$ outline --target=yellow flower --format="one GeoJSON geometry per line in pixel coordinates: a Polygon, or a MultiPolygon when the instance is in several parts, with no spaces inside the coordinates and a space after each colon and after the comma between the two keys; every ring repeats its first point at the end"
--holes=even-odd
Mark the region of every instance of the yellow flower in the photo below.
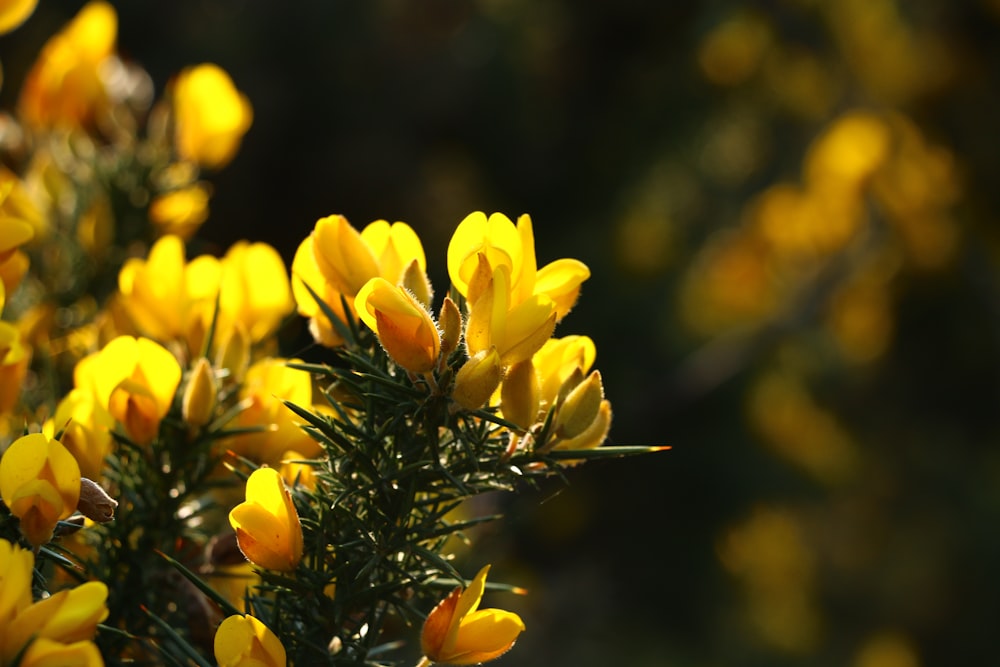
{"type": "Polygon", "coordinates": [[[452,392],[452,398],[461,406],[469,410],[474,410],[483,406],[490,398],[500,384],[503,369],[496,349],[491,347],[489,351],[482,351],[474,355],[463,364],[456,375],[452,392]]]}
{"type": "Polygon", "coordinates": [[[150,202],[148,213],[150,219],[162,234],[175,234],[184,239],[189,239],[208,218],[209,190],[203,183],[195,183],[185,187],[158,195],[150,202]]]}
{"type": "Polygon", "coordinates": [[[55,415],[44,424],[42,432],[53,438],[61,430],[62,434],[59,440],[74,457],[80,467],[82,476],[96,481],[102,477],[106,456],[110,453],[112,442],[111,432],[114,426],[114,419],[104,406],[99,404],[92,391],[75,387],[57,404],[55,415]]]}
{"type": "Polygon", "coordinates": [[[485,274],[486,279],[500,267],[506,267],[509,277],[511,306],[515,306],[535,295],[545,295],[555,305],[556,321],[561,320],[575,304],[582,284],[590,275],[588,266],[574,259],[559,259],[538,270],[536,261],[532,221],[527,214],[520,216],[516,226],[502,213],[493,213],[487,218],[483,212],[473,212],[466,217],[455,230],[448,246],[447,259],[449,276],[456,289],[472,303],[477,301],[479,294],[476,277],[484,275],[479,265],[484,260],[490,269],[485,274]]]}
{"type": "Polygon", "coordinates": [[[189,375],[182,398],[182,417],[187,424],[196,427],[204,426],[211,420],[217,404],[218,390],[215,373],[207,359],[201,357],[196,362],[189,375]]]}
{"type": "Polygon", "coordinates": [[[294,308],[288,272],[280,255],[273,247],[265,243],[249,243],[245,241],[239,241],[232,245],[221,260],[222,269],[219,296],[220,314],[244,327],[253,342],[258,342],[272,335],[294,308]]]}
{"type": "Polygon", "coordinates": [[[225,618],[217,629],[214,642],[214,653],[219,667],[284,667],[286,663],[286,655],[284,647],[274,633],[255,617],[248,615],[236,615],[225,618]]]}
{"type": "Polygon", "coordinates": [[[308,457],[319,456],[321,448],[301,427],[302,421],[285,405],[284,400],[299,406],[311,406],[313,402],[312,379],[307,372],[289,367],[287,363],[298,361],[279,358],[266,358],[253,364],[247,372],[239,393],[240,400],[247,406],[235,419],[235,426],[242,428],[261,427],[261,431],[240,434],[227,441],[225,445],[238,454],[259,463],[278,466],[287,449],[293,449],[308,457]]]}
{"type": "Polygon", "coordinates": [[[18,329],[8,322],[0,322],[0,414],[12,411],[19,401],[22,384],[26,375],[31,355],[29,348],[25,345],[18,329]]]}
{"type": "Polygon", "coordinates": [[[272,468],[263,467],[254,471],[248,479],[246,487],[246,501],[236,506],[229,514],[230,522],[235,531],[240,550],[249,561],[263,568],[280,571],[294,571],[302,558],[303,536],[298,514],[288,490],[278,471],[272,468]]]}
{"type": "Polygon", "coordinates": [[[371,278],[382,277],[394,286],[404,283],[415,289],[420,281],[412,274],[423,273],[423,287],[429,297],[429,285],[426,281],[426,259],[421,243],[415,232],[406,223],[380,220],[371,223],[358,233],[342,215],[331,215],[319,220],[311,234],[299,245],[292,264],[292,286],[299,313],[311,319],[310,328],[317,341],[330,347],[342,344],[342,340],[325,316],[306,285],[343,320],[346,316],[341,305],[342,296],[348,303],[348,308],[354,310],[357,293],[371,278]]]}
{"type": "Polygon", "coordinates": [[[169,410],[183,373],[175,357],[158,343],[146,338],[123,335],[112,340],[101,351],[88,356],[79,362],[75,370],[75,386],[87,388],[93,391],[99,402],[123,426],[130,437],[138,443],[149,443],[158,432],[160,422],[169,410]]]}
{"type": "Polygon", "coordinates": [[[57,522],[70,516],[76,509],[80,491],[80,469],[72,455],[61,443],[41,433],[36,433],[23,436],[14,441],[0,458],[0,496],[13,515],[19,517],[21,531],[32,545],[38,547],[50,540],[57,522]]]}
{"type": "Polygon", "coordinates": [[[4,34],[13,30],[22,24],[33,12],[37,6],[38,0],[4,0],[0,5],[0,34],[4,34]]]}
{"type": "Polygon", "coordinates": [[[465,337],[470,356],[495,346],[502,362],[505,367],[532,357],[552,335],[558,315],[551,299],[544,295],[533,295],[521,302],[514,303],[509,271],[507,265],[501,265],[496,268],[482,293],[472,306],[466,326],[465,337]]]}
{"type": "Polygon", "coordinates": [[[184,243],[180,237],[168,234],[156,241],[150,249],[146,259],[132,258],[126,261],[119,272],[118,283],[124,306],[138,329],[143,333],[160,341],[187,340],[194,326],[196,306],[199,300],[204,300],[213,305],[221,277],[221,267],[217,259],[207,256],[200,257],[190,263],[186,263],[184,243]]]}
{"type": "Polygon", "coordinates": [[[218,169],[229,163],[237,151],[244,135],[251,126],[253,114],[251,105],[246,96],[238,91],[228,74],[216,65],[207,63],[185,69],[179,74],[173,84],[173,97],[175,120],[175,143],[179,155],[204,167],[218,169]]]}
{"type": "Polygon", "coordinates": [[[440,350],[440,336],[435,323],[425,307],[403,288],[395,286],[382,278],[372,278],[361,290],[356,297],[355,306],[362,321],[377,334],[381,344],[397,364],[414,373],[424,373],[432,370],[437,362],[440,350]]]}
{"type": "Polygon", "coordinates": [[[22,87],[19,102],[19,111],[26,124],[37,126],[54,126],[79,127],[90,123],[99,108],[107,103],[107,93],[101,79],[101,68],[106,59],[114,55],[117,30],[117,15],[110,3],[98,0],[86,4],[71,22],[45,44],[36,62],[28,74],[22,87]]]}
{"type": "Polygon", "coordinates": [[[62,591],[32,604],[31,585],[35,560],[32,552],[0,539],[0,664],[9,665],[20,654],[19,666],[97,667],[103,665],[103,660],[92,639],[97,627],[109,614],[106,605],[107,587],[102,582],[88,582],[73,589],[62,591]]]}
{"type": "Polygon", "coordinates": [[[495,659],[509,650],[525,627],[520,617],[512,612],[496,609],[478,609],[485,587],[485,581],[490,565],[481,569],[467,589],[457,588],[431,611],[424,624],[421,636],[421,644],[424,655],[432,662],[453,665],[472,665],[495,659]]]}

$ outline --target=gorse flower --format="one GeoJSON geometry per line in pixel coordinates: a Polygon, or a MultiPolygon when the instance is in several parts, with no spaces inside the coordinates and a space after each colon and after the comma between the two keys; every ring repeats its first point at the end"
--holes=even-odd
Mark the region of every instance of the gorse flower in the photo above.
{"type": "Polygon", "coordinates": [[[376,277],[366,283],[356,297],[355,306],[362,321],[377,334],[382,345],[397,364],[413,373],[424,373],[433,369],[437,362],[440,351],[440,336],[436,325],[424,306],[405,288],[393,285],[383,278],[376,277]]]}
{"type": "Polygon", "coordinates": [[[156,435],[161,421],[169,410],[182,375],[180,366],[172,354],[156,342],[143,337],[119,336],[110,342],[100,351],[88,356],[78,363],[75,372],[76,386],[93,392],[99,402],[124,428],[129,437],[139,444],[149,443],[156,435]]]}
{"type": "Polygon", "coordinates": [[[23,436],[12,443],[0,458],[0,496],[13,515],[19,517],[21,531],[31,544],[38,547],[50,540],[57,522],[70,516],[76,509],[80,492],[80,469],[75,459],[63,445],[44,434],[35,433],[23,436]]]}
{"type": "Polygon", "coordinates": [[[453,665],[473,665],[498,658],[509,650],[525,627],[523,622],[517,614],[499,609],[478,609],[485,587],[485,582],[490,566],[483,567],[465,590],[458,586],[431,611],[425,621],[421,635],[421,645],[424,655],[429,662],[453,665]]]}
{"type": "Polygon", "coordinates": [[[263,568],[279,571],[294,571],[302,558],[303,548],[303,536],[298,513],[292,501],[291,495],[278,471],[272,468],[260,468],[251,474],[246,484],[246,501],[238,505],[230,512],[229,520],[236,533],[239,548],[248,560],[263,568]]]}
{"type": "Polygon", "coordinates": [[[0,665],[13,665],[20,654],[18,665],[58,666],[67,667],[104,665],[101,655],[92,640],[98,624],[108,616],[106,601],[108,591],[104,583],[92,581],[32,603],[33,553],[0,538],[0,665]]]}
{"type": "Polygon", "coordinates": [[[216,632],[214,642],[214,653],[219,667],[284,667],[286,663],[286,652],[281,642],[268,627],[256,618],[248,614],[241,616],[230,616],[223,620],[216,632]]]}
{"type": "Polygon", "coordinates": [[[33,12],[39,0],[7,0],[0,4],[0,34],[7,33],[21,25],[33,12]]]}
{"type": "Polygon", "coordinates": [[[252,124],[253,112],[247,97],[238,91],[228,74],[218,65],[207,63],[185,69],[179,74],[172,86],[176,150],[182,158],[193,161],[204,167],[218,169],[229,163],[237,152],[243,137],[252,124]]]}
{"type": "Polygon", "coordinates": [[[102,79],[101,69],[107,59],[114,56],[117,33],[117,14],[110,4],[101,0],[95,0],[85,5],[68,25],[46,43],[22,86],[18,109],[25,123],[32,126],[57,127],[64,129],[75,129],[92,123],[96,114],[107,105],[107,92],[102,79]]]}

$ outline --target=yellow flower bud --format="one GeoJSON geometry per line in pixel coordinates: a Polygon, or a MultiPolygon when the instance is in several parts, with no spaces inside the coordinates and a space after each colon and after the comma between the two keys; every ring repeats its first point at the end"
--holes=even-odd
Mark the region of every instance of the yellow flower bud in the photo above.
{"type": "Polygon", "coordinates": [[[604,397],[600,371],[593,371],[587,378],[573,389],[559,407],[554,427],[555,434],[562,438],[574,438],[587,430],[597,417],[604,397]]]}
{"type": "Polygon", "coordinates": [[[462,333],[462,317],[457,305],[450,297],[446,296],[443,301],[439,312],[438,319],[441,330],[441,348],[440,353],[443,358],[447,359],[458,346],[462,333]]]}
{"type": "Polygon", "coordinates": [[[237,615],[228,617],[220,624],[216,632],[214,642],[214,653],[219,667],[239,667],[243,665],[253,665],[257,667],[284,667],[286,663],[286,651],[277,636],[259,620],[249,614],[241,616],[237,615]]]}
{"type": "Polygon", "coordinates": [[[540,386],[537,373],[531,358],[513,364],[507,371],[501,387],[501,410],[504,418],[516,424],[523,430],[527,430],[536,422],[540,405],[540,386]]]}
{"type": "Polygon", "coordinates": [[[430,308],[433,297],[433,290],[429,280],[426,274],[420,267],[418,262],[415,258],[407,267],[402,276],[399,284],[408,291],[426,308],[430,308]]]}
{"type": "Polygon", "coordinates": [[[440,353],[440,336],[436,326],[427,310],[404,288],[395,286],[381,278],[374,278],[364,285],[355,300],[355,306],[362,321],[377,334],[381,344],[396,363],[405,369],[414,373],[424,373],[434,369],[440,353]]]}
{"type": "Polygon", "coordinates": [[[182,416],[185,422],[194,427],[201,427],[208,423],[214,414],[217,403],[217,385],[214,371],[208,361],[203,357],[198,359],[193,368],[190,372],[182,399],[182,416]]]}
{"type": "Polygon", "coordinates": [[[474,410],[483,406],[489,399],[499,386],[502,375],[502,368],[499,355],[495,348],[491,347],[488,351],[484,350],[474,355],[464,363],[456,375],[452,392],[452,397],[459,405],[468,410],[474,410]]]}
{"type": "Polygon", "coordinates": [[[236,506],[229,514],[230,522],[236,533],[239,548],[248,560],[263,568],[280,571],[294,571],[302,558],[303,546],[303,534],[298,514],[290,494],[277,470],[264,467],[253,471],[246,484],[246,501],[236,506]]]}

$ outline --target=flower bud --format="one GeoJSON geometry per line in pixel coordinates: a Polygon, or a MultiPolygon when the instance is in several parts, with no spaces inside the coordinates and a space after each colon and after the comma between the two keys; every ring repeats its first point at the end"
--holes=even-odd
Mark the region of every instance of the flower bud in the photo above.
{"type": "Polygon", "coordinates": [[[456,375],[452,394],[452,398],[465,409],[472,410],[482,407],[489,399],[500,384],[502,373],[499,355],[495,347],[491,347],[488,351],[484,350],[471,357],[459,370],[456,375]]]}
{"type": "Polygon", "coordinates": [[[430,308],[433,298],[433,290],[425,271],[421,269],[418,259],[414,259],[407,266],[403,274],[400,284],[406,289],[426,308],[430,308]]]}
{"type": "Polygon", "coordinates": [[[448,356],[457,348],[461,338],[462,330],[462,317],[457,305],[450,297],[446,296],[443,301],[438,317],[439,325],[441,329],[441,357],[447,360],[448,356]]]}
{"type": "Polygon", "coordinates": [[[101,486],[86,477],[82,477],[80,481],[80,494],[77,506],[77,510],[85,517],[99,523],[105,523],[113,520],[118,502],[109,496],[101,486]]]}
{"type": "Polygon", "coordinates": [[[562,438],[573,438],[581,434],[590,427],[597,417],[604,397],[600,371],[593,371],[585,380],[574,388],[559,407],[555,423],[555,434],[562,438]]]}
{"type": "Polygon", "coordinates": [[[382,346],[398,365],[413,373],[424,373],[433,369],[440,355],[440,336],[436,326],[427,310],[404,288],[395,286],[381,278],[373,278],[362,287],[356,298],[355,304],[360,318],[376,333],[382,346]]]}
{"type": "Polygon", "coordinates": [[[524,430],[530,428],[536,421],[540,403],[540,385],[534,365],[530,358],[511,365],[504,378],[501,390],[501,410],[505,419],[514,423],[524,430]]]}
{"type": "Polygon", "coordinates": [[[217,403],[217,386],[214,371],[207,360],[203,357],[198,359],[190,374],[182,399],[182,417],[187,424],[194,427],[202,427],[210,421],[214,413],[217,403]]]}

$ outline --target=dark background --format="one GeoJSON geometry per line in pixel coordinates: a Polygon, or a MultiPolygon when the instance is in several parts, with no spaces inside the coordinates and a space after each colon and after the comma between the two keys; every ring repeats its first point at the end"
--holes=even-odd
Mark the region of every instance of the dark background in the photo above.
{"type": "MultiPolygon", "coordinates": [[[[531,588],[528,598],[497,596],[485,602],[522,612],[529,629],[501,665],[796,665],[878,667],[991,664],[1000,605],[998,386],[997,199],[999,3],[934,0],[695,2],[530,0],[317,2],[130,2],[118,1],[120,54],[146,67],[159,92],[182,66],[211,61],[225,68],[254,105],[254,122],[235,161],[213,175],[212,215],[199,234],[220,252],[240,238],[271,243],[288,259],[319,217],[341,212],[359,228],[378,218],[407,221],[423,239],[433,284],[446,290],[445,251],[452,228],[471,210],[533,216],[540,265],[560,257],[578,257],[593,270],[577,307],[556,332],[590,334],[615,414],[609,444],[670,444],[672,451],[638,458],[594,463],[567,471],[569,483],[503,500],[509,519],[483,536],[469,562],[495,562],[493,575],[531,588]],[[957,247],[943,264],[898,270],[880,312],[892,325],[884,347],[859,363],[833,353],[819,297],[787,314],[704,332],[683,316],[684,289],[700,279],[697,259],[721,232],[738,228],[753,197],[776,182],[797,181],[811,143],[840,113],[857,108],[900,114],[949,157],[959,194],[944,210],[957,247]],[[789,427],[794,452],[772,446],[747,409],[759,377],[790,372],[806,386],[816,410],[789,427]],[[799,463],[832,430],[851,445],[849,473],[827,476],[799,463]],[[753,26],[737,43],[730,76],[711,75],[704,44],[728,21],[753,26]],[[791,68],[802,61],[817,64],[815,77],[791,68]],[[805,80],[793,95],[782,84],[805,80]]],[[[45,0],[19,31],[1,38],[6,109],[40,45],[83,4],[45,0]]]]}

